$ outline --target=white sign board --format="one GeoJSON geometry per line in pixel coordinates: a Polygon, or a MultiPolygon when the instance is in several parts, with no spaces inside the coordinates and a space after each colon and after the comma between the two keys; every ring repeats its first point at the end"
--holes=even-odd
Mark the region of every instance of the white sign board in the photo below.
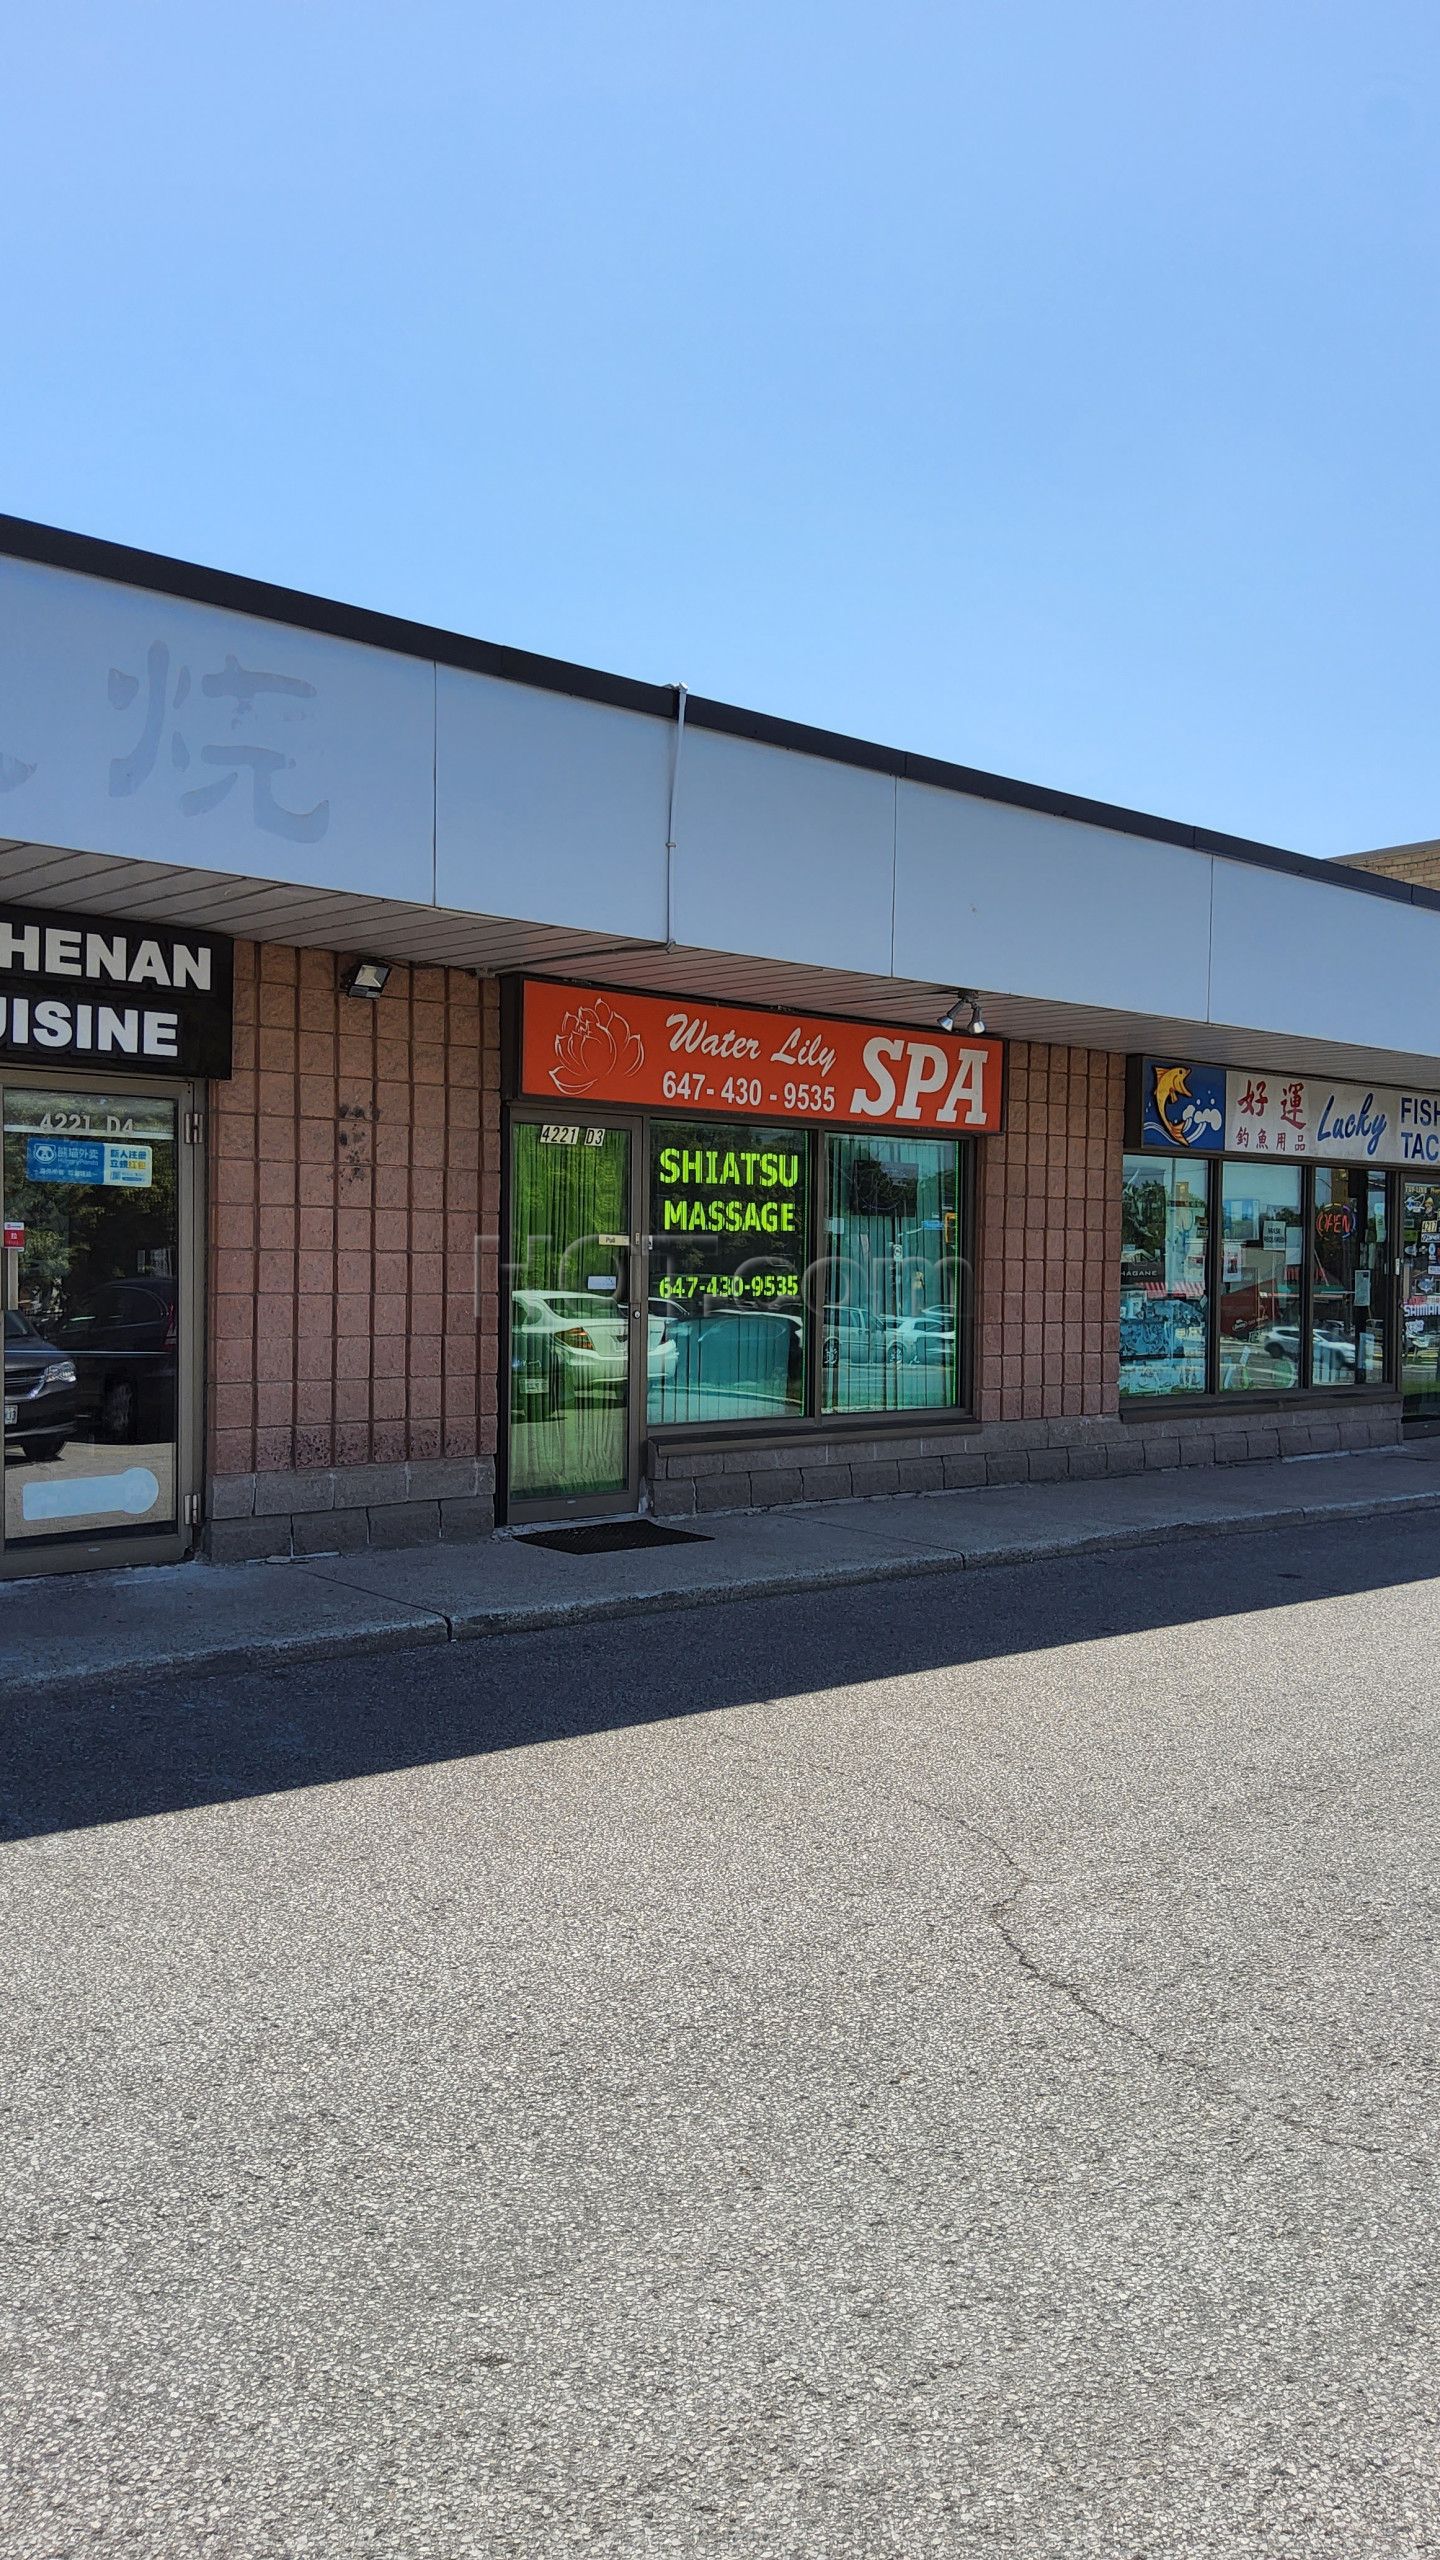
{"type": "Polygon", "coordinates": [[[1231,1071],[1226,1076],[1225,1152],[1283,1160],[1295,1158],[1376,1166],[1440,1165],[1440,1096],[1310,1077],[1231,1071]]]}

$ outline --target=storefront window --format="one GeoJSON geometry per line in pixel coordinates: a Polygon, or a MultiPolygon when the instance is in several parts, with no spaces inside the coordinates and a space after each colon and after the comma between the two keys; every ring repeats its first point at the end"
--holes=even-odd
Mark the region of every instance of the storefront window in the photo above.
{"type": "Polygon", "coordinates": [[[806,1314],[802,1284],[809,1257],[808,1218],[811,1140],[806,1132],[727,1121],[654,1122],[650,1141],[650,1329],[647,1413],[652,1424],[710,1423],[741,1419],[796,1418],[804,1411],[806,1314]]]}
{"type": "Polygon", "coordinates": [[[1403,1196],[1403,1224],[1401,1246],[1402,1386],[1410,1410],[1428,1417],[1440,1411],[1440,1188],[1430,1184],[1406,1185],[1403,1196]]]}
{"type": "Polygon", "coordinates": [[[1314,1256],[1312,1286],[1312,1384],[1317,1388],[1379,1381],[1384,1375],[1385,1278],[1387,1267],[1386,1176],[1342,1167],[1317,1166],[1314,1173],[1314,1256]]]}
{"type": "Polygon", "coordinates": [[[1119,1363],[1120,1392],[1128,1396],[1204,1393],[1207,1383],[1208,1302],[1206,1268],[1208,1226],[1205,1167],[1160,1158],[1129,1156],[1124,1165],[1119,1363]]]}
{"type": "Polygon", "coordinates": [[[181,1320],[177,1105],[162,1096],[6,1087],[4,1098],[5,1309],[5,1542],[16,1547],[176,1524],[179,1330],[181,1320]]]}
{"type": "Polygon", "coordinates": [[[1223,1168],[1220,1297],[1220,1384],[1223,1390],[1263,1389],[1272,1392],[1299,1385],[1302,1365],[1301,1304],[1304,1247],[1301,1204],[1302,1168],[1227,1161],[1223,1168]]]}
{"type": "Polygon", "coordinates": [[[822,1408],[825,1412],[907,1410],[954,1404],[958,1395],[957,1269],[959,1151],[954,1143],[865,1136],[827,1139],[825,1171],[828,1258],[822,1341],[822,1408]]]}
{"type": "Polygon", "coordinates": [[[629,1132],[564,1123],[516,1123],[512,1131],[510,1307],[510,1491],[520,1501],[554,1497],[563,1502],[621,1492],[628,1475],[628,1401],[632,1330],[629,1311],[630,1143],[629,1132]]]}

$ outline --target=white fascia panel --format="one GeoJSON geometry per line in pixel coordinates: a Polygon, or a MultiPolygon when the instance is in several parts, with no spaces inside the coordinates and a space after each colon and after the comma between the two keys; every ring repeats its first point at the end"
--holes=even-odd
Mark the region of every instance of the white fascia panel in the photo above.
{"type": "Polygon", "coordinates": [[[663,939],[665,849],[674,727],[663,720],[442,666],[436,669],[436,840],[438,904],[456,910],[513,916],[600,933],[663,939]]]}
{"type": "Polygon", "coordinates": [[[1318,882],[1216,860],[1211,1020],[1427,1056],[1440,1047],[1440,913],[1404,902],[1329,888],[1318,882]]]}
{"type": "Polygon", "coordinates": [[[706,730],[686,732],[678,805],[674,936],[688,945],[745,952],[754,956],[889,976],[890,962],[895,784],[889,776],[706,730]]]}
{"type": "Polygon", "coordinates": [[[1124,1012],[1159,1014],[1190,1022],[1207,1012],[1211,857],[1200,853],[1034,811],[902,782],[897,817],[895,975],[1124,1012]]]}
{"type": "Polygon", "coordinates": [[[94,852],[412,901],[433,900],[433,671],[428,664],[384,651],[38,564],[0,559],[0,830],[12,837],[94,852]]]}

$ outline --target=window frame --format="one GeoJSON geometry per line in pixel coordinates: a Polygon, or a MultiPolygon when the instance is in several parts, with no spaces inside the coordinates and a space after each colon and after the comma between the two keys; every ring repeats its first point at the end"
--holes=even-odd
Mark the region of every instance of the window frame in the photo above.
{"type": "MultiPolygon", "coordinates": [[[[957,1258],[970,1283],[957,1310],[956,1398],[953,1403],[895,1410],[856,1409],[826,1413],[823,1409],[823,1294],[817,1307],[805,1292],[804,1400],[802,1413],[776,1422],[759,1417],[710,1422],[644,1422],[644,1438],[658,1447],[678,1450],[694,1446],[782,1444],[908,1436],[936,1426],[974,1425],[974,1374],[977,1279],[975,1255],[978,1194],[976,1139],[961,1134],[938,1141],[954,1147],[956,1158],[957,1258]]],[[[829,1138],[875,1137],[874,1123],[846,1120],[817,1125],[776,1122],[777,1129],[802,1126],[815,1142],[809,1149],[807,1204],[812,1253],[807,1272],[822,1271],[827,1292],[832,1258],[824,1222],[829,1138]]],[[[641,1115],[643,1171],[640,1210],[647,1255],[655,1231],[652,1177],[654,1125],[706,1125],[705,1113],[647,1112],[641,1115]]],[[[934,1131],[916,1132],[934,1143],[934,1131]]]]}
{"type": "MultiPolygon", "coordinates": [[[[779,1416],[741,1415],[711,1422],[691,1418],[651,1419],[648,1410],[648,1374],[642,1383],[641,1404],[646,1438],[670,1442],[699,1434],[747,1437],[757,1433],[789,1435],[809,1421],[819,1356],[812,1341],[814,1327],[804,1285],[807,1270],[813,1267],[818,1166],[824,1132],[805,1122],[750,1120],[735,1115],[732,1123],[737,1139],[756,1129],[767,1130],[776,1149],[799,1141],[807,1161],[801,1189],[805,1205],[807,1242],[813,1250],[809,1261],[801,1260],[799,1304],[802,1315],[801,1408],[798,1413],[779,1416]]],[[[717,1124],[713,1114],[652,1111],[641,1114],[641,1209],[644,1256],[645,1305],[651,1306],[654,1284],[652,1265],[656,1245],[654,1163],[660,1129],[713,1129],[717,1124]]]]}
{"type": "MultiPolygon", "coordinates": [[[[1216,1158],[1185,1158],[1188,1168],[1201,1163],[1205,1169],[1205,1355],[1206,1388],[1199,1390],[1184,1390],[1127,1396],[1122,1382],[1117,1389],[1120,1412],[1195,1407],[1217,1399],[1217,1392],[1209,1382],[1218,1376],[1218,1317],[1216,1284],[1219,1267],[1215,1235],[1216,1187],[1209,1168],[1216,1158]]],[[[1175,1157],[1159,1152],[1123,1147],[1121,1153],[1122,1241],[1123,1251],[1123,1200],[1127,1165],[1133,1160],[1147,1165],[1174,1163],[1175,1157]]],[[[1114,1303],[1117,1325],[1119,1304],[1124,1285],[1118,1284],[1114,1303]]],[[[1123,1382],[1123,1369],[1119,1369],[1117,1348],[1117,1374],[1123,1382]]]]}
{"type": "Polygon", "coordinates": [[[807,1408],[822,1425],[844,1429],[876,1422],[905,1424],[912,1416],[954,1415],[968,1403],[971,1383],[966,1357],[970,1328],[961,1299],[960,1273],[970,1274],[970,1298],[974,1297],[974,1266],[967,1212],[971,1175],[961,1139],[929,1130],[909,1132],[863,1126],[822,1129],[817,1153],[817,1194],[821,1223],[815,1233],[824,1242],[824,1252],[815,1254],[813,1268],[823,1268],[823,1284],[818,1311],[813,1403],[807,1408]],[[831,1142],[845,1144],[855,1139],[948,1149],[953,1164],[956,1274],[952,1315],[956,1338],[953,1398],[941,1404],[900,1406],[853,1406],[826,1409],[824,1355],[825,1313],[828,1307],[842,1303],[833,1294],[841,1259],[829,1230],[833,1187],[828,1149],[831,1142]]]}
{"type": "MultiPolygon", "coordinates": [[[[1311,1367],[1310,1392],[1328,1402],[1363,1389],[1386,1385],[1398,1393],[1403,1316],[1400,1311],[1400,1260],[1394,1226],[1402,1175],[1391,1167],[1314,1160],[1310,1168],[1307,1282],[1310,1293],[1310,1319],[1306,1331],[1307,1361],[1311,1367]],[[1362,1181],[1364,1205],[1362,1236],[1368,1227],[1370,1185],[1378,1179],[1383,1185],[1385,1223],[1382,1303],[1385,1332],[1384,1351],[1379,1378],[1317,1385],[1313,1376],[1315,1333],[1314,1301],[1316,1288],[1315,1175],[1342,1172],[1362,1181]]],[[[1350,1302],[1353,1311],[1354,1276],[1352,1272],[1350,1302]]]]}
{"type": "MultiPolygon", "coordinates": [[[[1374,1400],[1398,1394],[1400,1257],[1396,1229],[1402,1174],[1393,1168],[1335,1163],[1310,1157],[1291,1169],[1301,1171],[1301,1228],[1305,1239],[1300,1296],[1301,1373],[1293,1386],[1238,1389],[1220,1387],[1220,1294],[1224,1177],[1228,1166],[1253,1167],[1256,1159],[1242,1153],[1217,1153],[1188,1159],[1206,1166],[1207,1250],[1206,1388],[1202,1391],[1158,1395],[1126,1394],[1121,1372],[1117,1399],[1121,1421],[1138,1422],[1157,1411],[1243,1414],[1288,1409],[1302,1399],[1325,1411],[1351,1400],[1374,1400]],[[1317,1387],[1313,1380],[1313,1345],[1315,1172],[1335,1170],[1383,1175],[1386,1187],[1386,1233],[1383,1301],[1386,1325],[1385,1357],[1380,1378],[1317,1387]]],[[[1163,1150],[1123,1147],[1122,1166],[1129,1160],[1168,1161],[1163,1150]]]]}

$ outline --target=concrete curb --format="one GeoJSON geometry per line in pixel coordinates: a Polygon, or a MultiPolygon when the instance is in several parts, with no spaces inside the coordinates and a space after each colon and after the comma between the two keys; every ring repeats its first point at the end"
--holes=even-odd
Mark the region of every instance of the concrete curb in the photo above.
{"type": "Polygon", "coordinates": [[[397,1623],[393,1616],[328,1630],[288,1631],[238,1644],[187,1645],[105,1663],[83,1663],[0,1676],[0,1703],[172,1673],[210,1674],[277,1668],[318,1660],[368,1657],[383,1653],[445,1644],[451,1640],[451,1628],[444,1615],[416,1610],[411,1623],[397,1623]]]}
{"type": "Polygon", "coordinates": [[[665,1589],[610,1598],[462,1613],[447,1620],[451,1641],[469,1641],[499,1634],[541,1631],[581,1621],[610,1619],[652,1610],[681,1610],[841,1586],[1072,1559],[1106,1552],[1168,1544],[1183,1538],[1206,1538],[1440,1508],[1440,1493],[1293,1507],[1262,1514],[1210,1520],[1185,1519],[966,1551],[941,1552],[918,1547],[912,1556],[889,1555],[772,1576],[740,1578],[682,1589],[665,1589]]]}
{"type": "Polygon", "coordinates": [[[374,1655],[567,1627],[660,1611],[674,1612],[841,1587],[1071,1559],[1206,1538],[1440,1510],[1440,1491],[1314,1503],[1209,1519],[1189,1517],[949,1551],[917,1546],[912,1554],[882,1554],[769,1575],[730,1576],[699,1584],[538,1604],[515,1603],[448,1614],[409,1603],[409,1617],[397,1620],[393,1602],[384,1617],[361,1618],[345,1626],[259,1634],[243,1643],[194,1644],[109,1663],[83,1663],[0,1677],[0,1702],[173,1673],[220,1674],[374,1655]]]}

